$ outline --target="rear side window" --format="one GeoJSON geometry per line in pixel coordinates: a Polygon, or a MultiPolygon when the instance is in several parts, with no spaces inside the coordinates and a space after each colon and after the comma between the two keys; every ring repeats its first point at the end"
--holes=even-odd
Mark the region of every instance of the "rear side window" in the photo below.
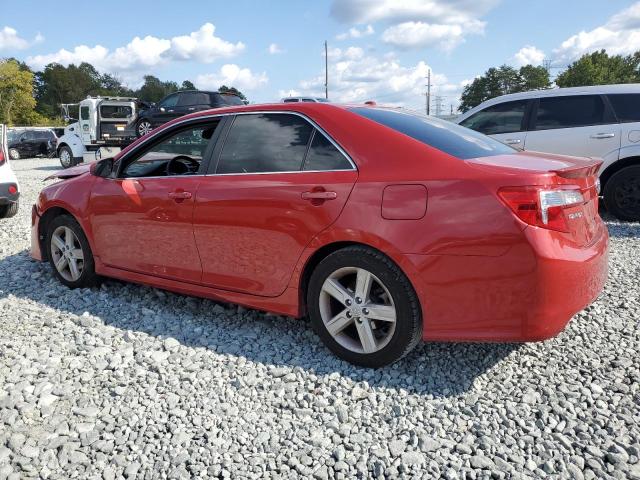
{"type": "Polygon", "coordinates": [[[605,108],[604,103],[601,97],[596,95],[578,95],[571,96],[540,98],[535,123],[535,130],[540,130],[577,127],[595,125],[605,123],[605,108]]]}
{"type": "Polygon", "coordinates": [[[353,112],[383,125],[448,154],[463,159],[474,158],[514,153],[515,149],[482,134],[450,122],[420,115],[394,110],[375,108],[358,107],[352,109],[353,112]]]}
{"type": "Polygon", "coordinates": [[[608,98],[614,110],[617,117],[620,122],[640,122],[640,94],[609,94],[608,98]]]}
{"type": "Polygon", "coordinates": [[[249,173],[297,171],[301,169],[313,128],[308,122],[298,116],[287,114],[252,114],[236,116],[224,144],[218,163],[216,173],[249,173]]]}
{"type": "Polygon", "coordinates": [[[209,105],[209,94],[202,92],[190,92],[186,93],[182,93],[179,95],[178,106],[203,105],[209,105]]]}
{"type": "Polygon", "coordinates": [[[353,168],[350,163],[345,157],[323,134],[316,130],[306,158],[303,170],[319,171],[330,170],[348,170],[353,168]]]}
{"type": "Polygon", "coordinates": [[[463,126],[480,132],[487,135],[517,132],[523,130],[525,114],[527,104],[526,100],[501,103],[487,107],[459,123],[463,126]]]}
{"type": "Polygon", "coordinates": [[[244,105],[243,100],[239,97],[235,95],[221,94],[214,94],[212,97],[212,104],[217,104],[225,106],[244,105]]]}

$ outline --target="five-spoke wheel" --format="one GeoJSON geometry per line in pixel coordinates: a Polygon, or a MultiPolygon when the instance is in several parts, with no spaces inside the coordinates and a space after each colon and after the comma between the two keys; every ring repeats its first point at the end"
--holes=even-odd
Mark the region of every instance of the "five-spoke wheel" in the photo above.
{"type": "Polygon", "coordinates": [[[377,367],[391,363],[401,358],[413,348],[421,338],[422,328],[422,319],[417,297],[408,279],[395,263],[378,251],[360,246],[353,246],[336,251],[321,261],[312,273],[307,294],[307,305],[314,328],[328,347],[343,359],[362,366],[377,367]]]}

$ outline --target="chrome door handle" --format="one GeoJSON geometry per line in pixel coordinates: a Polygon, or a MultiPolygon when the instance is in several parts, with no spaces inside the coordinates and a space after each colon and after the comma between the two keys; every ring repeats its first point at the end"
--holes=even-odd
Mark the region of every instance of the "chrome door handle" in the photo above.
{"type": "Polygon", "coordinates": [[[589,138],[597,139],[615,138],[615,133],[599,133],[595,134],[594,134],[589,138]]]}
{"type": "Polygon", "coordinates": [[[171,199],[178,200],[192,199],[192,193],[187,191],[176,191],[168,193],[168,197],[171,199]]]}
{"type": "Polygon", "coordinates": [[[519,139],[507,139],[506,138],[505,143],[511,145],[516,144],[520,144],[521,142],[521,140],[519,139]]]}
{"type": "Polygon", "coordinates": [[[311,191],[307,192],[303,192],[300,197],[305,200],[332,200],[337,198],[337,193],[330,191],[311,191]]]}
{"type": "Polygon", "coordinates": [[[194,111],[195,109],[195,107],[189,107],[188,110],[190,111],[194,111]]]}

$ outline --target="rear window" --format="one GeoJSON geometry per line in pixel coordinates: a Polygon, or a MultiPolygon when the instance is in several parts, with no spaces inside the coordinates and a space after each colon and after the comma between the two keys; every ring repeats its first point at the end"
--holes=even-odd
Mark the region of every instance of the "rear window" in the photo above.
{"type": "Polygon", "coordinates": [[[101,118],[106,119],[123,119],[128,117],[132,115],[133,111],[131,106],[121,105],[104,105],[100,107],[100,112],[101,118]]]}
{"type": "Polygon", "coordinates": [[[514,153],[515,149],[484,135],[464,127],[445,121],[403,111],[375,108],[356,107],[351,111],[399,132],[434,148],[461,159],[466,159],[514,153]]]}
{"type": "Polygon", "coordinates": [[[608,97],[617,117],[620,122],[640,122],[640,94],[609,94],[608,97]]]}

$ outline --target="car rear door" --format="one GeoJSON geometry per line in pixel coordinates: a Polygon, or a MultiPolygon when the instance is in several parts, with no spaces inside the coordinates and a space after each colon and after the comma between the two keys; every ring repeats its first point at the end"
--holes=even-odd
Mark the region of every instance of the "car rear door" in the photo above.
{"type": "Polygon", "coordinates": [[[202,92],[192,91],[194,92],[183,92],[179,94],[179,99],[176,108],[176,113],[179,115],[186,115],[186,114],[211,108],[210,103],[209,94],[202,92]]]}
{"type": "Polygon", "coordinates": [[[291,113],[238,114],[229,125],[224,144],[220,142],[213,154],[211,174],[206,176],[198,189],[194,214],[194,233],[203,268],[203,282],[217,288],[265,296],[278,296],[286,289],[294,268],[304,249],[316,235],[335,221],[341,212],[357,178],[357,171],[348,156],[320,130],[305,118],[291,113]]]}
{"type": "Polygon", "coordinates": [[[525,146],[526,150],[578,156],[603,158],[619,150],[621,139],[621,128],[608,104],[601,95],[571,95],[569,96],[552,96],[539,98],[534,107],[530,129],[526,137],[525,146]]]}
{"type": "Polygon", "coordinates": [[[477,112],[460,122],[461,125],[491,136],[502,142],[517,148],[524,148],[527,134],[526,128],[529,111],[532,101],[524,99],[495,104],[487,107],[477,112]]]}

